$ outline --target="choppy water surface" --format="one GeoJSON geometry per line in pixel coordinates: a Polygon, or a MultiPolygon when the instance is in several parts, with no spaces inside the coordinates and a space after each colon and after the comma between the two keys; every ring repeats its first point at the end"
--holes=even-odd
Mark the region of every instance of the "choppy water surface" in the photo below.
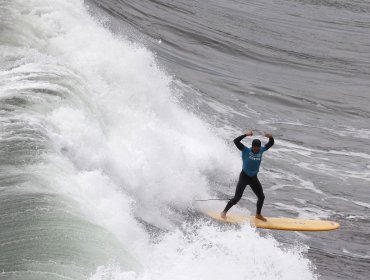
{"type": "MultiPolygon", "coordinates": [[[[236,279],[298,279],[366,279],[370,266],[369,244],[370,230],[370,150],[369,103],[370,73],[370,1],[221,1],[167,0],[145,1],[117,0],[71,1],[53,0],[12,1],[0,0],[0,261],[0,279],[222,279],[232,275],[236,279]],[[240,156],[231,140],[247,129],[253,129],[259,138],[263,131],[272,131],[277,144],[266,154],[259,177],[264,187],[266,198],[263,211],[266,216],[277,216],[330,219],[340,222],[341,228],[334,232],[302,233],[255,230],[246,225],[240,228],[222,227],[202,217],[201,209],[223,209],[225,201],[195,202],[199,199],[217,198],[224,199],[232,196],[241,165],[240,156]]],[[[247,189],[235,212],[254,212],[255,196],[247,189]]]]}

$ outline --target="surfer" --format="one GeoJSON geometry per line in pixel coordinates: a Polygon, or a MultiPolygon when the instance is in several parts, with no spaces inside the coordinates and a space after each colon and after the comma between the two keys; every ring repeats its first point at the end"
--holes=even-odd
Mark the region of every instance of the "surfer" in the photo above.
{"type": "Polygon", "coordinates": [[[249,131],[244,134],[234,139],[234,143],[237,147],[242,153],[243,166],[240,174],[238,183],[236,187],[235,195],[227,204],[225,208],[221,213],[221,217],[226,220],[226,214],[228,210],[240,200],[245,189],[247,185],[249,185],[258,198],[257,203],[257,209],[255,217],[266,222],[266,218],[261,215],[261,212],[265,197],[262,186],[257,176],[261,162],[262,158],[262,154],[270,148],[274,143],[274,139],[271,133],[265,133],[265,137],[269,138],[268,143],[261,148],[261,141],[258,139],[254,139],[252,142],[252,146],[251,148],[244,146],[240,141],[247,136],[253,136],[253,131],[249,131]]]}

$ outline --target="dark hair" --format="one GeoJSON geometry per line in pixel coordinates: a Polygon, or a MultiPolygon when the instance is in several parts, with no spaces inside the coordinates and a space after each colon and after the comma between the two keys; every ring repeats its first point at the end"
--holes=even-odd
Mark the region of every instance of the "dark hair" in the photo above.
{"type": "Polygon", "coordinates": [[[261,141],[258,139],[254,139],[252,142],[252,148],[253,146],[256,147],[261,147],[261,141]]]}

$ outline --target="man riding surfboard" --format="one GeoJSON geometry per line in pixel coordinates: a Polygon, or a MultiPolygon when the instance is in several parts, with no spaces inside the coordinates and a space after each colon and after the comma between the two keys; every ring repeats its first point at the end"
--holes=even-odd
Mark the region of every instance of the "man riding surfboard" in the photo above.
{"type": "Polygon", "coordinates": [[[261,148],[261,142],[258,138],[253,140],[251,148],[244,146],[241,142],[241,140],[248,136],[253,136],[253,131],[249,131],[244,134],[234,139],[234,143],[237,147],[242,153],[243,166],[240,174],[238,183],[236,187],[235,195],[227,204],[225,208],[221,213],[221,217],[226,220],[226,214],[228,210],[240,200],[247,185],[249,185],[258,198],[257,205],[256,218],[266,222],[266,218],[261,215],[261,212],[265,197],[261,183],[259,181],[257,176],[262,159],[263,153],[269,149],[274,143],[274,139],[271,133],[265,133],[265,137],[269,138],[268,143],[261,148]]]}

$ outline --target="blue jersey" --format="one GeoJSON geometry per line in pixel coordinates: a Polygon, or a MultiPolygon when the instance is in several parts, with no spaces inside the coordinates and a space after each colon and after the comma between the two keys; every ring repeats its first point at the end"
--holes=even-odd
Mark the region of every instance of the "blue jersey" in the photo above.
{"type": "Polygon", "coordinates": [[[253,153],[252,149],[247,147],[244,147],[242,153],[243,166],[243,170],[247,175],[251,177],[257,175],[259,171],[260,165],[262,160],[262,156],[265,151],[266,151],[266,147],[264,145],[257,154],[253,153]]]}
{"type": "Polygon", "coordinates": [[[245,173],[250,177],[255,176],[258,174],[260,165],[262,160],[262,156],[264,152],[268,150],[274,143],[274,138],[271,136],[269,139],[269,141],[265,146],[261,147],[259,152],[255,154],[254,152],[253,154],[252,148],[249,148],[243,145],[240,141],[247,136],[244,134],[234,139],[234,143],[240,151],[242,151],[243,168],[242,168],[245,173]]]}

